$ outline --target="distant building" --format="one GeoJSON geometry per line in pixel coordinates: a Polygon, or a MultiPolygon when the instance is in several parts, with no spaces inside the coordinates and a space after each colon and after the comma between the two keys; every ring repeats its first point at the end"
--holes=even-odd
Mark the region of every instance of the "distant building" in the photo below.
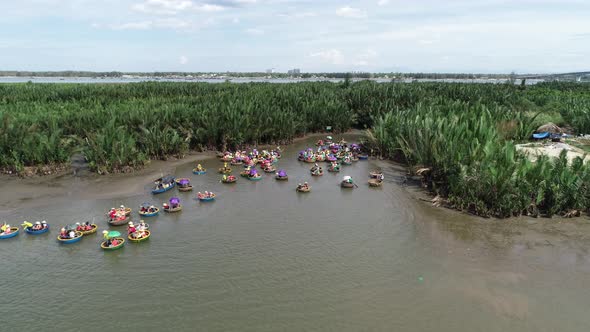
{"type": "Polygon", "coordinates": [[[288,70],[288,74],[291,75],[299,75],[301,73],[300,69],[297,68],[295,69],[288,70]]]}
{"type": "Polygon", "coordinates": [[[272,69],[267,69],[266,72],[268,74],[272,74],[274,72],[274,68],[270,68],[272,69]]]}

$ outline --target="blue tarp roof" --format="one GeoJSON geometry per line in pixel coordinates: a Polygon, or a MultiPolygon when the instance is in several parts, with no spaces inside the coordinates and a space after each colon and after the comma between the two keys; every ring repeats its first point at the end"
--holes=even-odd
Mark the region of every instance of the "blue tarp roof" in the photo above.
{"type": "Polygon", "coordinates": [[[542,139],[549,138],[551,134],[548,132],[545,132],[541,133],[535,133],[531,136],[535,139],[542,139]]]}

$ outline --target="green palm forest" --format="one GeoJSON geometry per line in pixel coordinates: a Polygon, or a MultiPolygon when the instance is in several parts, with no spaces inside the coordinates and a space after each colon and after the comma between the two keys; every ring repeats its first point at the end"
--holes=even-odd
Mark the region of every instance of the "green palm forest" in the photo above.
{"type": "Polygon", "coordinates": [[[570,83],[545,83],[527,87],[506,84],[412,83],[377,83],[368,81],[345,83],[315,82],[285,84],[257,83],[240,84],[174,83],[151,82],[126,84],[0,84],[0,167],[6,171],[22,172],[25,167],[68,163],[73,153],[83,153],[93,171],[105,173],[140,167],[150,160],[183,155],[190,150],[234,148],[246,144],[287,143],[296,137],[331,126],[337,133],[353,128],[367,129],[369,144],[382,156],[403,160],[412,171],[421,168],[425,183],[433,193],[455,208],[484,216],[505,217],[524,214],[541,215],[575,215],[590,208],[590,166],[577,159],[569,164],[565,155],[557,159],[540,158],[533,163],[515,150],[515,143],[527,140],[537,126],[548,120],[568,125],[577,133],[590,133],[590,85],[570,83]]]}

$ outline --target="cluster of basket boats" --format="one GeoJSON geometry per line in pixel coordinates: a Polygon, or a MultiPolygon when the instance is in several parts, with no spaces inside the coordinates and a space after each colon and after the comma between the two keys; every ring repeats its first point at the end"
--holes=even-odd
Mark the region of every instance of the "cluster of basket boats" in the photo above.
{"type": "MultiPolygon", "coordinates": [[[[224,166],[218,169],[218,172],[223,175],[221,182],[226,183],[233,183],[237,182],[238,178],[232,174],[233,170],[230,166],[242,166],[245,168],[238,174],[246,178],[251,181],[260,181],[262,177],[255,167],[259,165],[263,173],[275,173],[275,179],[279,181],[287,181],[289,177],[285,170],[281,169],[277,170],[276,165],[281,157],[280,150],[266,151],[259,153],[255,149],[249,153],[243,152],[235,152],[237,153],[225,152],[217,155],[224,162],[224,166]]],[[[316,149],[310,148],[299,152],[298,159],[300,161],[314,164],[310,169],[311,176],[322,176],[324,173],[324,168],[317,163],[321,162],[328,162],[327,172],[340,172],[343,165],[351,165],[355,162],[368,159],[368,155],[362,151],[362,147],[357,144],[347,144],[344,140],[333,144],[332,139],[329,135],[326,140],[319,140],[316,144],[316,149]]],[[[378,171],[370,172],[369,186],[374,187],[378,187],[382,185],[383,181],[383,174],[378,171]]],[[[357,187],[350,176],[345,176],[340,183],[341,187],[346,188],[353,188],[357,187]]],[[[311,187],[306,184],[299,184],[295,189],[299,192],[311,192],[311,187]]],[[[207,171],[199,167],[193,170],[193,174],[203,174],[207,171]]]]}
{"type": "MultiPolygon", "coordinates": [[[[77,223],[64,226],[56,238],[59,243],[64,244],[71,244],[79,242],[85,237],[97,233],[98,225],[88,222],[83,224],[77,223]]],[[[123,247],[126,241],[118,231],[105,231],[103,233],[103,241],[100,243],[100,247],[105,250],[115,250],[123,247]],[[114,245],[106,245],[109,244],[114,243],[114,245]]],[[[37,222],[34,224],[25,221],[21,226],[25,233],[35,236],[50,232],[50,224],[43,221],[43,223],[37,222]]],[[[141,236],[137,236],[138,232],[129,232],[127,236],[127,240],[134,242],[142,242],[148,239],[151,235],[149,228],[149,224],[142,223],[141,236]]],[[[0,239],[7,239],[17,237],[20,233],[20,228],[4,224],[1,227],[0,239]]],[[[131,209],[123,207],[118,211],[128,217],[131,213],[131,209]]]]}
{"type": "MultiPolygon", "coordinates": [[[[245,168],[239,174],[251,181],[258,181],[263,178],[256,169],[258,165],[266,173],[274,173],[276,181],[288,181],[288,174],[283,170],[277,170],[276,165],[281,157],[280,150],[264,151],[259,152],[255,149],[250,152],[225,152],[218,155],[224,166],[218,169],[218,173],[222,174],[221,182],[228,184],[237,182],[237,177],[232,174],[233,170],[230,166],[241,166],[245,168]]],[[[341,172],[341,165],[349,165],[356,161],[368,159],[367,155],[362,153],[360,146],[355,144],[349,145],[342,141],[337,144],[331,142],[329,135],[327,141],[321,140],[316,144],[317,149],[309,148],[299,152],[298,159],[303,162],[313,163],[310,172],[312,176],[322,176],[325,172],[318,162],[329,162],[328,172],[341,172]]],[[[117,209],[113,208],[107,213],[108,225],[117,226],[129,225],[127,239],[123,238],[119,232],[103,230],[103,238],[99,246],[104,250],[114,250],[122,248],[127,241],[139,243],[148,240],[151,235],[148,224],[141,220],[138,232],[131,221],[132,208],[121,206],[117,209]]],[[[64,244],[71,244],[81,241],[83,237],[97,233],[98,225],[88,222],[84,224],[75,224],[65,226],[57,237],[58,242],[64,244]]],[[[155,180],[152,194],[160,194],[178,187],[178,192],[188,192],[193,190],[190,179],[171,176],[166,176],[155,180]]],[[[157,215],[162,211],[169,213],[174,213],[182,210],[181,200],[177,197],[172,197],[160,208],[147,202],[140,204],[138,214],[142,217],[152,217],[157,215]]],[[[24,231],[31,235],[39,235],[49,232],[50,228],[46,222],[33,224],[26,222],[22,225],[24,231]]],[[[0,230],[0,240],[15,237],[19,235],[20,228],[4,224],[0,230]]],[[[379,187],[383,182],[383,174],[377,170],[369,174],[368,186],[379,187]]],[[[207,191],[197,193],[196,198],[203,202],[209,202],[215,200],[216,194],[207,191]]],[[[340,184],[342,188],[354,189],[357,185],[350,176],[344,176],[340,184]]],[[[304,182],[296,187],[296,192],[307,193],[311,191],[311,186],[304,182]]],[[[199,164],[193,170],[194,175],[205,175],[208,171],[199,164]]]]}

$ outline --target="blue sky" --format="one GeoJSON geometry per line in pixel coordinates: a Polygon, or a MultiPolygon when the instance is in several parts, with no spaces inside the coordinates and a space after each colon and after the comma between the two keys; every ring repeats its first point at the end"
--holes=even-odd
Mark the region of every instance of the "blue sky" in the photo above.
{"type": "Polygon", "coordinates": [[[355,1],[315,0],[28,0],[0,1],[0,70],[187,71],[262,71],[270,67],[282,72],[295,67],[308,72],[358,71],[467,72],[557,72],[590,70],[590,0],[371,0],[355,1]]]}

